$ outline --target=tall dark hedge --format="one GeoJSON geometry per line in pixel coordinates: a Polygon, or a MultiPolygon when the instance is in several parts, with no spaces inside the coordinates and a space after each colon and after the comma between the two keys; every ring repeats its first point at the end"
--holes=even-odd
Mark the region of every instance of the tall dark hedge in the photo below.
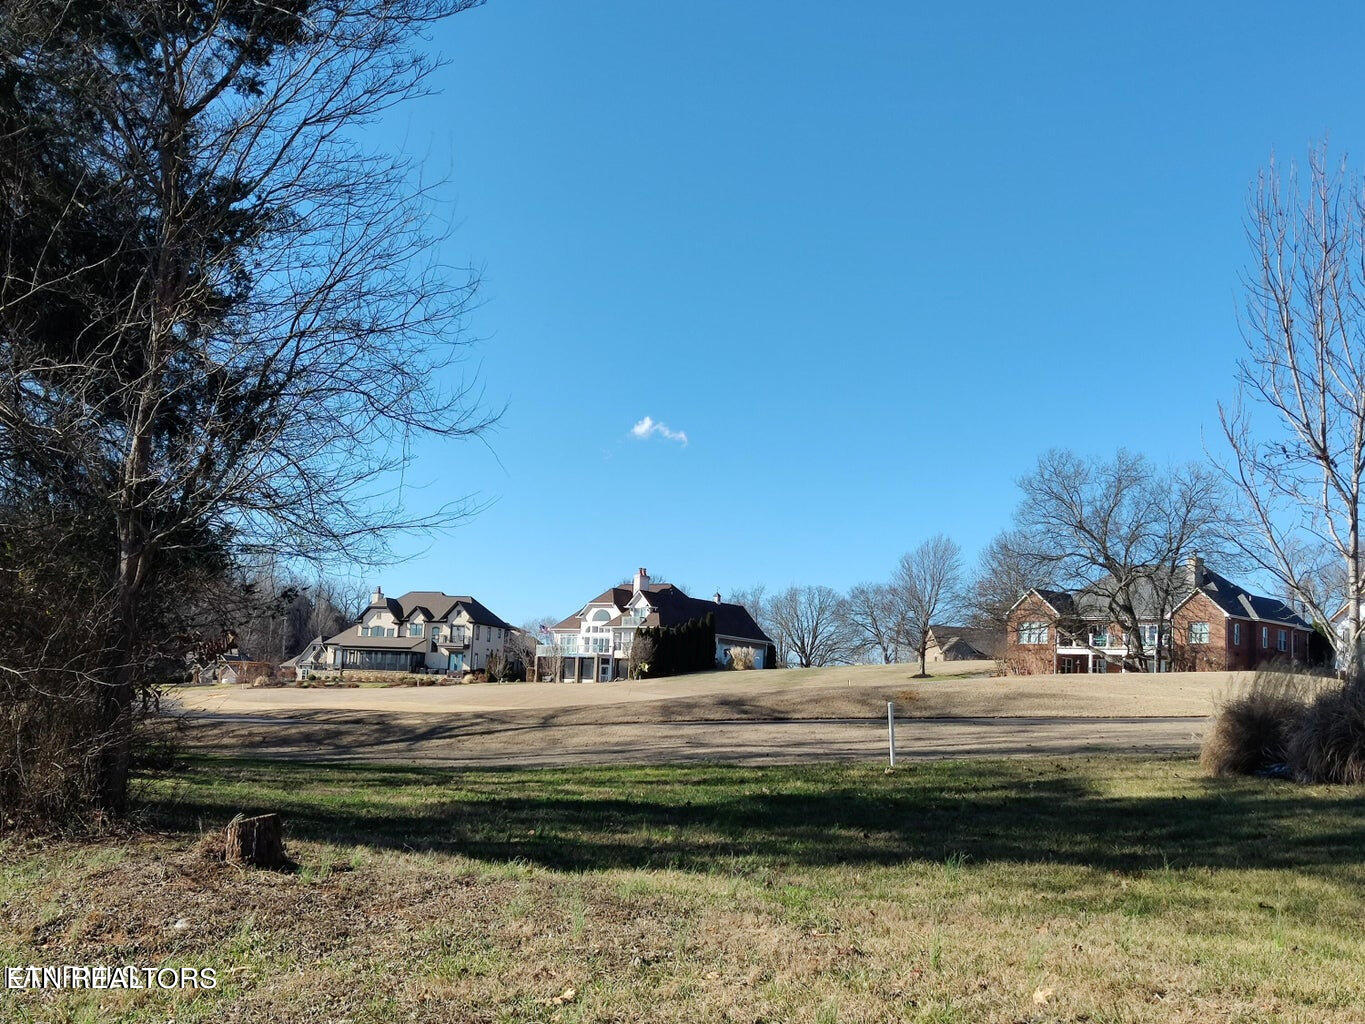
{"type": "Polygon", "coordinates": [[[673,627],[644,627],[639,630],[640,637],[653,644],[653,653],[647,667],[641,674],[647,679],[715,669],[715,622],[713,613],[703,617],[692,619],[673,627]]]}

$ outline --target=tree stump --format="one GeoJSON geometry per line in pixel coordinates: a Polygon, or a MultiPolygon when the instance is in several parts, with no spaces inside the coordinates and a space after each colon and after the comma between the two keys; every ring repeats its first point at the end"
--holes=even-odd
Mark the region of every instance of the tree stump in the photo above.
{"type": "Polygon", "coordinates": [[[289,864],[283,848],[281,819],[278,814],[272,813],[253,817],[237,816],[227,825],[225,843],[225,861],[232,863],[267,868],[280,868],[289,864]]]}

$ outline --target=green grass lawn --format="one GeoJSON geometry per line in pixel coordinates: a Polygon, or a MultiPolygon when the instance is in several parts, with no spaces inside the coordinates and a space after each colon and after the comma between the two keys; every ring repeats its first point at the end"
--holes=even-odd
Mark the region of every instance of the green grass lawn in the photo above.
{"type": "Polygon", "coordinates": [[[1365,795],[1362,791],[1208,779],[1187,759],[1092,758],[931,763],[886,774],[880,766],[574,768],[565,770],[467,771],[205,760],[145,784],[138,832],[97,841],[0,840],[0,962],[214,966],[223,982],[212,994],[0,994],[0,1021],[356,1021],[931,1021],[935,1022],[1360,1021],[1365,1014],[1365,795]],[[242,871],[204,857],[199,839],[238,811],[282,811],[297,873],[242,871]]]}

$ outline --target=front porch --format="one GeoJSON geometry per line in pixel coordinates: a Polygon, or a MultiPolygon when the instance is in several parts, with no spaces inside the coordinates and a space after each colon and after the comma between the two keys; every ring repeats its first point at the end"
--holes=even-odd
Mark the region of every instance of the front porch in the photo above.
{"type": "Polygon", "coordinates": [[[1054,672],[1058,674],[1119,673],[1132,671],[1159,672],[1169,671],[1169,662],[1163,657],[1158,664],[1155,657],[1144,657],[1146,667],[1142,669],[1131,664],[1133,660],[1126,648],[1107,647],[1098,649],[1084,646],[1059,646],[1054,657],[1054,672]]]}
{"type": "Polygon", "coordinates": [[[415,672],[425,668],[425,660],[424,653],[420,651],[398,651],[343,647],[340,650],[340,668],[367,671],[415,672]]]}

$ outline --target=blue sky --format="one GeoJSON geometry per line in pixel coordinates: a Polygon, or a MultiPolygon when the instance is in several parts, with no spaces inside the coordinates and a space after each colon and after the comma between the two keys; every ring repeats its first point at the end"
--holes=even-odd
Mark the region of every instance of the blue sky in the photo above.
{"type": "Polygon", "coordinates": [[[486,287],[468,326],[482,340],[472,356],[491,402],[510,402],[501,426],[480,443],[426,446],[408,478],[415,509],[475,490],[491,505],[445,538],[397,540],[398,562],[378,575],[389,593],[417,587],[474,593],[507,619],[563,613],[642,564],[703,594],[755,582],[848,584],[884,577],[901,553],[941,530],[972,554],[1010,520],[1017,478],[1051,445],[1104,454],[1123,444],[1163,461],[1199,458],[1232,382],[1246,187],[1272,152],[1296,159],[1325,134],[1338,154],[1358,144],[1365,107],[1365,9],[1341,3],[1305,10],[1266,3],[1105,5],[553,2],[494,0],[441,26],[432,44],[450,61],[433,82],[439,94],[399,109],[374,137],[419,157],[444,187],[456,225],[443,257],[483,267],[486,287]],[[644,416],[688,438],[631,434],[644,416]]]}

